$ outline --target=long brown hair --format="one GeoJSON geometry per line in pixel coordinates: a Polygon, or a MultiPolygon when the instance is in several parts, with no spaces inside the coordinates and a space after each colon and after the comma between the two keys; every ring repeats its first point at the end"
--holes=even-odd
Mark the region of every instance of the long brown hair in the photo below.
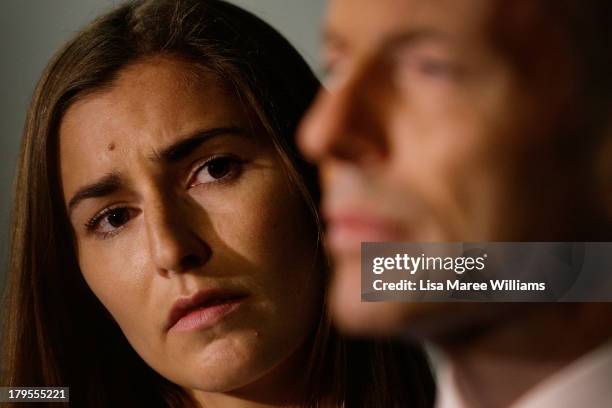
{"type": "MultiPolygon", "coordinates": [[[[291,178],[311,207],[314,222],[319,223],[316,211],[318,192],[315,170],[301,159],[296,150],[293,137],[297,124],[319,88],[319,82],[294,48],[277,32],[261,20],[239,8],[219,0],[141,0],[127,3],[96,20],[82,31],[60,51],[47,67],[35,91],[27,117],[19,162],[12,222],[12,236],[3,335],[1,384],[8,386],[70,386],[70,405],[91,407],[160,406],[184,407],[194,404],[184,391],[152,370],[133,350],[116,324],[88,287],[80,272],[62,197],[58,166],[58,126],[67,107],[84,94],[109,86],[122,68],[135,60],[162,53],[179,56],[213,71],[235,90],[237,97],[255,113],[270,136],[291,178]]],[[[304,399],[304,406],[317,407],[325,403],[340,407],[429,407],[433,399],[433,383],[425,357],[417,348],[385,342],[347,340],[337,335],[324,311],[313,338],[311,365],[307,371],[310,387],[304,399]]]]}

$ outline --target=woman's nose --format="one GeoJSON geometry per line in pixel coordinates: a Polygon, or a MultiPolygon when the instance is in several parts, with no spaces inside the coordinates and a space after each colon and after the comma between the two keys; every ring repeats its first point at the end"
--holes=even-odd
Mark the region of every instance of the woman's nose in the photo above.
{"type": "Polygon", "coordinates": [[[194,227],[193,218],[180,206],[165,202],[150,205],[145,211],[145,221],[150,253],[153,261],[160,272],[165,273],[173,272],[178,273],[184,273],[202,266],[208,261],[211,255],[211,249],[202,236],[194,227]]]}

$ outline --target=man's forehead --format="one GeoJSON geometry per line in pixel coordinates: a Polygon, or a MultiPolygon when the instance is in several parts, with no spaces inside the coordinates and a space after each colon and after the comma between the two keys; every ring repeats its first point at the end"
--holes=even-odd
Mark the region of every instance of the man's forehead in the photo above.
{"type": "Polygon", "coordinates": [[[530,11],[535,3],[541,3],[537,0],[515,0],[508,2],[497,0],[336,0],[330,0],[326,21],[325,40],[328,46],[341,46],[349,48],[366,50],[377,47],[386,39],[410,31],[436,31],[453,36],[468,38],[482,37],[489,28],[499,23],[493,20],[511,18],[508,14],[513,14],[531,4],[530,11]]]}

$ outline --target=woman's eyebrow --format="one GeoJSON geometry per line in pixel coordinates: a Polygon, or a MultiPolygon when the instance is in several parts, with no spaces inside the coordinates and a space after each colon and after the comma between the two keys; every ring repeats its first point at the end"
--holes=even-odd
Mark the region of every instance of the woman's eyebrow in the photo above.
{"type": "MultiPolygon", "coordinates": [[[[241,127],[221,127],[204,130],[200,130],[189,136],[164,148],[159,152],[151,154],[150,159],[156,161],[163,161],[167,163],[174,163],[188,156],[199,146],[205,142],[222,135],[246,135],[246,132],[241,127]]],[[[121,177],[118,173],[114,172],[106,175],[92,183],[82,187],[73,195],[68,204],[68,214],[70,215],[76,206],[85,199],[103,197],[112,194],[120,189],[123,185],[121,177]]]]}
{"type": "Polygon", "coordinates": [[[198,147],[205,142],[219,136],[231,134],[236,135],[246,135],[244,129],[237,127],[220,127],[209,129],[196,131],[195,133],[158,151],[156,151],[149,156],[152,161],[161,161],[167,163],[175,163],[187,157],[198,147]]]}
{"type": "Polygon", "coordinates": [[[70,215],[76,206],[85,199],[101,197],[109,195],[119,190],[122,186],[121,177],[116,173],[110,173],[94,182],[82,187],[73,195],[68,204],[68,214],[70,215]]]}

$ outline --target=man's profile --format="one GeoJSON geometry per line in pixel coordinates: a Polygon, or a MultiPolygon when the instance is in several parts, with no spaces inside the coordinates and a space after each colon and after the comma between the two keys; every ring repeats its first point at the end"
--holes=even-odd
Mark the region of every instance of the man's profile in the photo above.
{"type": "Polygon", "coordinates": [[[448,361],[442,373],[440,406],[503,407],[517,402],[519,407],[612,405],[612,389],[601,382],[612,377],[612,347],[604,345],[612,338],[612,305],[606,304],[360,303],[360,241],[452,242],[457,241],[612,241],[611,198],[612,161],[610,3],[605,1],[582,1],[398,0],[332,0],[329,5],[323,44],[330,91],[322,92],[302,126],[301,149],[322,168],[323,206],[335,268],[331,297],[331,308],[341,328],[361,334],[404,333],[434,342],[448,361]]]}

